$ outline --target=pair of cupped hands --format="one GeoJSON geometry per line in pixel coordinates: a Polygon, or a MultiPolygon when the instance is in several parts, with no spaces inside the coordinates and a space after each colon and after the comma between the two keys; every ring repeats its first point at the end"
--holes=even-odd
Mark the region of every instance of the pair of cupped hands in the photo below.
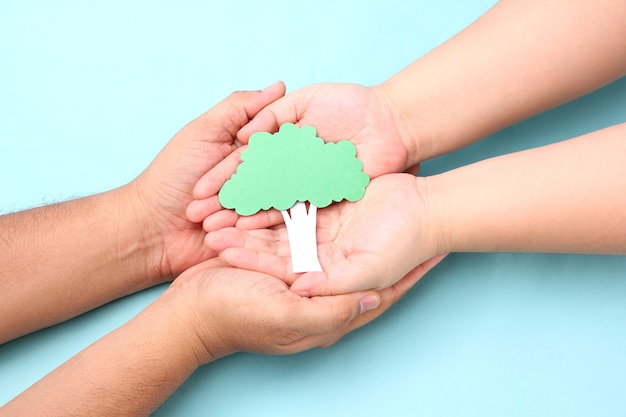
{"type": "Polygon", "coordinates": [[[194,187],[194,199],[186,212],[191,221],[202,222],[207,235],[204,244],[219,253],[219,258],[235,267],[262,272],[278,277],[290,285],[291,291],[302,296],[336,295],[362,290],[388,288],[410,273],[424,274],[426,265],[422,264],[434,258],[438,261],[436,243],[431,234],[423,181],[414,175],[420,165],[410,166],[413,159],[383,92],[374,88],[344,84],[321,84],[299,90],[265,107],[237,132],[237,139],[243,145],[205,174],[194,187]],[[234,211],[222,209],[217,200],[217,192],[236,170],[248,139],[256,131],[276,132],[281,124],[288,122],[314,126],[325,141],[350,140],[355,145],[364,170],[372,179],[362,200],[355,202],[342,201],[317,211],[318,255],[324,272],[292,273],[287,232],[282,216],[278,210],[262,211],[252,216],[239,216],[234,211]]]}
{"type": "Polygon", "coordinates": [[[143,173],[129,185],[149,219],[143,227],[158,232],[160,276],[177,277],[164,296],[207,349],[203,362],[241,350],[268,353],[289,353],[313,347],[330,345],[346,333],[374,319],[396,301],[442,259],[430,235],[425,199],[419,178],[410,173],[411,156],[404,143],[383,92],[354,84],[320,84],[298,90],[285,96],[285,85],[279,81],[263,90],[235,93],[181,129],[143,173]],[[323,272],[291,273],[287,232],[280,213],[270,209],[245,218],[221,207],[217,195],[222,185],[235,172],[250,135],[257,131],[275,132],[285,122],[314,126],[325,141],[351,140],[354,144],[365,171],[372,179],[361,201],[335,203],[317,212],[318,253],[323,272]]]}

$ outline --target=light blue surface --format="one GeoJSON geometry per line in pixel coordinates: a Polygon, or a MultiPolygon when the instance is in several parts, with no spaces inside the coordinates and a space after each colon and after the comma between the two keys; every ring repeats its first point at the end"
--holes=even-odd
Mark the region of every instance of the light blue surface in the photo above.
{"type": "MultiPolygon", "coordinates": [[[[320,81],[346,81],[370,85],[380,82],[461,29],[486,10],[495,1],[327,1],[321,2],[185,1],[169,2],[0,0],[0,213],[103,191],[121,185],[138,174],[181,126],[236,89],[259,89],[280,78],[290,90],[320,81]]],[[[384,316],[333,346],[287,357],[238,354],[201,368],[155,415],[162,416],[349,416],[449,416],[622,416],[626,414],[626,257],[507,254],[453,254],[445,260],[384,316]]],[[[0,346],[0,404],[4,403],[90,343],[132,317],[164,289],[159,287],[117,301],[76,319],[0,346]]],[[[433,173],[501,153],[557,141],[626,120],[626,80],[622,79],[588,96],[510,128],[460,152],[424,164],[422,173],[433,173]]]]}

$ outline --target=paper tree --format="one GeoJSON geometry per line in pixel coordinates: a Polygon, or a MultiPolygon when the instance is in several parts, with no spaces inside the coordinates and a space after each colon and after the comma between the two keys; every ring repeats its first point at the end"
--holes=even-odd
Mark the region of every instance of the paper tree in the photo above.
{"type": "Polygon", "coordinates": [[[247,150],[240,155],[242,162],[235,173],[223,186],[218,195],[222,207],[234,209],[240,215],[251,215],[263,210],[274,208],[281,211],[287,228],[292,261],[292,272],[322,271],[317,255],[316,224],[317,209],[345,199],[352,202],[361,199],[370,180],[362,170],[362,163],[356,156],[356,148],[350,141],[344,140],[334,143],[326,143],[316,135],[316,129],[311,126],[298,127],[290,122],[282,125],[277,133],[257,132],[250,137],[247,150]],[[309,205],[307,213],[306,201],[309,205]]]}

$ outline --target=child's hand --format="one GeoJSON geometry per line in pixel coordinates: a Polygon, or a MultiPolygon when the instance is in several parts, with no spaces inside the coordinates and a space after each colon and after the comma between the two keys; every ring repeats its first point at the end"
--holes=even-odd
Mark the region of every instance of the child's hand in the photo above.
{"type": "MultiPolygon", "coordinates": [[[[243,126],[237,133],[237,139],[245,144],[253,133],[261,131],[276,132],[283,123],[291,122],[299,126],[310,125],[316,128],[317,135],[327,142],[336,142],[340,140],[349,140],[357,147],[357,156],[363,163],[363,171],[373,178],[385,174],[406,171],[415,174],[419,169],[417,151],[414,141],[397,116],[388,95],[382,87],[366,87],[355,84],[331,84],[327,83],[308,86],[291,93],[260,110],[247,125],[243,126]]],[[[194,190],[195,199],[190,205],[187,211],[188,218],[193,222],[203,222],[204,230],[208,232],[235,225],[241,219],[231,210],[219,210],[219,204],[215,196],[221,187],[237,169],[241,153],[247,148],[243,145],[205,174],[196,184],[194,190]]]]}
{"type": "MultiPolygon", "coordinates": [[[[271,228],[251,230],[229,228],[209,233],[206,242],[211,248],[220,252],[221,259],[236,267],[264,272],[281,278],[291,285],[292,292],[305,296],[341,294],[359,290],[387,288],[417,268],[423,275],[444,257],[438,253],[437,234],[428,221],[428,211],[422,194],[421,179],[409,174],[391,174],[374,179],[368,187],[363,199],[355,203],[343,202],[318,210],[317,223],[318,255],[324,272],[292,273],[286,229],[282,225],[271,228]]],[[[247,227],[264,227],[277,221],[281,214],[268,212],[261,217],[251,217],[247,219],[247,227]]]]}
{"type": "Polygon", "coordinates": [[[364,164],[364,171],[371,177],[407,170],[413,162],[407,144],[411,143],[395,115],[387,96],[381,88],[363,86],[355,84],[337,84],[325,83],[304,87],[289,94],[264,108],[245,126],[237,134],[238,139],[246,144],[251,134],[258,131],[276,132],[282,123],[291,122],[299,126],[310,125],[315,127],[319,136],[327,142],[335,142],[346,139],[354,143],[357,149],[357,154],[364,164]]]}

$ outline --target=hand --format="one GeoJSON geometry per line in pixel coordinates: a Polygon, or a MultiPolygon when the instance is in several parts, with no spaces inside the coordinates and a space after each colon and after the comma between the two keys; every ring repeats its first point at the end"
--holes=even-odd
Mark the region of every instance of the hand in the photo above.
{"type": "Polygon", "coordinates": [[[442,259],[437,240],[438,234],[429,219],[428,206],[425,202],[425,179],[408,174],[391,174],[374,179],[367,188],[364,198],[356,203],[344,202],[318,210],[317,223],[318,254],[323,271],[300,274],[291,273],[287,232],[284,226],[262,229],[257,228],[269,226],[268,219],[275,224],[279,223],[280,215],[275,211],[246,219],[246,226],[256,230],[246,230],[239,228],[229,228],[209,233],[205,242],[213,249],[220,252],[220,258],[234,266],[275,275],[290,283],[292,291],[302,296],[343,294],[359,290],[388,288],[410,272],[422,275],[442,259]]]}
{"type": "MultiPolygon", "coordinates": [[[[396,117],[384,89],[378,87],[366,87],[355,84],[338,84],[324,83],[305,87],[288,94],[260,111],[250,122],[240,130],[237,137],[246,144],[252,133],[259,131],[276,132],[281,124],[289,121],[298,125],[312,125],[317,129],[318,135],[326,141],[336,142],[345,139],[352,141],[356,146],[358,156],[364,164],[364,171],[373,178],[383,174],[400,172],[410,168],[411,158],[407,134],[396,117]]],[[[414,167],[413,174],[418,169],[414,167]]]]}
{"type": "MultiPolygon", "coordinates": [[[[149,167],[137,178],[125,187],[129,201],[138,218],[137,222],[143,230],[146,241],[155,242],[157,249],[150,259],[155,259],[156,271],[150,274],[158,280],[167,280],[193,265],[216,255],[203,244],[204,233],[199,225],[188,220],[184,211],[193,199],[192,190],[199,178],[237,148],[240,144],[235,137],[238,130],[257,114],[260,109],[283,95],[285,90],[283,83],[277,83],[262,91],[234,93],[216,106],[181,129],[159,154],[149,167]]],[[[216,196],[212,201],[215,210],[220,208],[216,196]]]]}
{"type": "MultiPolygon", "coordinates": [[[[419,171],[419,165],[409,166],[415,158],[408,144],[414,141],[405,138],[408,134],[397,119],[384,89],[380,86],[370,88],[354,84],[317,84],[297,90],[274,102],[263,109],[246,125],[237,134],[238,139],[246,143],[252,133],[259,131],[276,132],[282,123],[291,122],[300,126],[311,125],[317,129],[317,135],[327,141],[351,140],[357,148],[357,155],[364,165],[364,170],[371,178],[384,174],[405,171],[415,174],[419,171]]],[[[246,148],[241,147],[199,180],[194,190],[195,201],[191,203],[188,212],[189,219],[196,222],[203,221],[204,229],[208,232],[235,225],[240,226],[239,220],[246,222],[230,210],[216,211],[212,197],[235,172],[240,161],[240,155],[246,148]]]]}
{"type": "Polygon", "coordinates": [[[217,258],[198,265],[180,275],[162,297],[176,315],[181,318],[192,343],[196,343],[200,365],[238,351],[244,351],[268,354],[289,354],[320,346],[324,347],[333,344],[348,332],[369,322],[380,315],[405,294],[419,280],[419,275],[411,274],[393,286],[382,291],[363,291],[342,295],[307,298],[295,295],[281,279],[261,273],[232,268],[220,263],[217,258]]]}
{"type": "Polygon", "coordinates": [[[237,351],[246,351],[273,354],[288,354],[319,346],[328,346],[350,331],[374,319],[401,297],[418,279],[414,276],[408,276],[393,287],[380,292],[370,291],[338,296],[307,298],[297,296],[278,278],[259,273],[226,267],[217,259],[211,259],[183,272],[164,293],[127,323],[93,343],[1,408],[2,415],[118,415],[149,415],[201,365],[237,351]]]}

